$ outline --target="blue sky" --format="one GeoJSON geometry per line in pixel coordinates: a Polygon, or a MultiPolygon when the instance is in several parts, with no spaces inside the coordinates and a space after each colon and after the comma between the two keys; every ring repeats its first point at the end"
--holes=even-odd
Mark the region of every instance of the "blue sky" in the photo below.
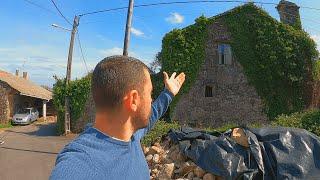
{"type": "MultiPolygon", "coordinates": [[[[31,80],[38,84],[51,86],[54,82],[53,75],[61,77],[65,76],[67,58],[70,36],[70,32],[55,28],[50,25],[54,23],[67,28],[72,28],[58,14],[50,0],[1,0],[0,13],[0,69],[9,72],[14,73],[16,69],[28,72],[31,80]],[[44,8],[44,9],[32,5],[26,1],[34,2],[44,8]]],[[[142,60],[147,64],[153,60],[155,55],[161,48],[161,40],[165,34],[174,28],[179,28],[187,26],[193,23],[195,18],[203,14],[208,17],[216,15],[234,7],[240,5],[240,3],[201,3],[197,4],[191,4],[169,5],[152,7],[134,8],[133,21],[130,47],[128,53],[142,60]]],[[[80,38],[83,50],[89,69],[93,69],[98,62],[107,56],[118,54],[122,54],[123,41],[126,18],[126,10],[102,13],[83,17],[80,20],[79,30],[80,38]]],[[[119,7],[123,7],[128,5],[128,0],[54,0],[65,16],[72,22],[74,15],[97,10],[119,7]]],[[[303,27],[315,40],[320,46],[320,23],[316,23],[320,18],[320,11],[301,8],[300,12],[302,19],[303,27]]],[[[72,69],[72,79],[81,77],[87,73],[80,52],[78,44],[76,41],[72,69]]],[[[320,1],[310,0],[291,0],[300,6],[304,6],[320,8],[320,1]]],[[[280,19],[274,5],[263,5],[262,7],[274,18],[280,19]]],[[[162,0],[135,0],[136,5],[141,4],[159,2],[171,2],[162,0]]],[[[263,0],[261,1],[278,3],[278,0],[263,0]]]]}

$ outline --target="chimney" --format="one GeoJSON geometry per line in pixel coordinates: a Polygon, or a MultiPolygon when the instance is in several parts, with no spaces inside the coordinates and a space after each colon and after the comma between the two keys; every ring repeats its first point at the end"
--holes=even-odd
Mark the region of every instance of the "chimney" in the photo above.
{"type": "Polygon", "coordinates": [[[23,72],[23,78],[27,80],[28,80],[28,73],[27,72],[23,72]]]}
{"type": "Polygon", "coordinates": [[[15,75],[19,77],[19,71],[20,70],[16,69],[15,75]]]}
{"type": "Polygon", "coordinates": [[[290,25],[297,29],[302,29],[301,21],[300,19],[300,15],[299,11],[300,7],[296,5],[297,4],[285,0],[281,0],[276,8],[277,9],[280,16],[280,20],[282,23],[290,25]]]}

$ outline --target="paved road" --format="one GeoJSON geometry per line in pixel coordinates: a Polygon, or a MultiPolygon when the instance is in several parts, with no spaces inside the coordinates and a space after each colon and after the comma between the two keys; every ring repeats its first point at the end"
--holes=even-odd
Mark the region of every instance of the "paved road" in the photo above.
{"type": "Polygon", "coordinates": [[[26,126],[16,126],[13,128],[8,129],[4,131],[0,131],[0,141],[3,136],[4,144],[0,145],[0,180],[44,180],[48,178],[54,165],[56,156],[64,146],[66,144],[74,138],[71,137],[56,136],[55,129],[55,123],[48,123],[44,124],[34,124],[26,126]]]}

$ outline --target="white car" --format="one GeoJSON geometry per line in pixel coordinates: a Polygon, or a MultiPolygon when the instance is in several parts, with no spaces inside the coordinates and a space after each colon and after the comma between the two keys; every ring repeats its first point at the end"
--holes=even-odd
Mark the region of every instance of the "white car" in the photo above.
{"type": "Polygon", "coordinates": [[[25,109],[21,109],[13,116],[12,123],[13,124],[30,124],[35,121],[39,118],[39,112],[34,108],[23,108],[25,109]]]}

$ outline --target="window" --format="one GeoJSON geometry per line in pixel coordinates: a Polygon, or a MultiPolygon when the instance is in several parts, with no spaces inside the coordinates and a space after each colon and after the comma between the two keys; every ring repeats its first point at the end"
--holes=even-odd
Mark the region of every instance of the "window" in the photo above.
{"type": "Polygon", "coordinates": [[[232,63],[232,57],[231,46],[227,44],[219,44],[218,47],[219,60],[219,64],[227,64],[231,65],[232,63]]]}
{"type": "Polygon", "coordinates": [[[205,97],[213,97],[213,92],[212,94],[213,88],[210,86],[206,86],[205,89],[205,97]]]}

